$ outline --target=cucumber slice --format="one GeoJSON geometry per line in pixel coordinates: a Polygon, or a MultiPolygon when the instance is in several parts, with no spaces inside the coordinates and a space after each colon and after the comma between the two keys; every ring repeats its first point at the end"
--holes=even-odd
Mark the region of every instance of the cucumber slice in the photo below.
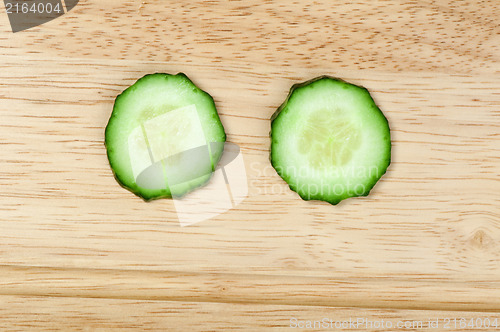
{"type": "Polygon", "coordinates": [[[116,98],[113,110],[105,131],[105,144],[110,165],[118,182],[124,187],[145,200],[163,198],[180,197],[192,190],[205,184],[210,178],[223,152],[226,136],[212,97],[192,83],[187,76],[182,73],[175,75],[159,73],[145,76],[128,88],[116,98]]]}
{"type": "Polygon", "coordinates": [[[387,120],[375,103],[366,89],[329,76],[322,76],[300,84],[294,85],[285,101],[272,116],[271,133],[271,162],[276,171],[303,200],[319,200],[328,202],[334,205],[347,198],[358,196],[367,196],[375,184],[386,171],[391,159],[391,148],[390,129],[387,120]]]}

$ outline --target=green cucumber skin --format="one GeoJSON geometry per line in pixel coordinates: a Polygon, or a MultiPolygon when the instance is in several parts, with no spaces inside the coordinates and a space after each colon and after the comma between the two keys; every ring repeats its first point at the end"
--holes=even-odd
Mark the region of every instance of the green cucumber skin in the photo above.
{"type": "MultiPolygon", "coordinates": [[[[217,121],[222,129],[222,142],[226,142],[226,135],[221,122],[212,95],[198,88],[184,73],[180,72],[174,75],[165,73],[159,73],[147,74],[139,79],[133,84],[126,89],[115,98],[113,110],[105,130],[105,140],[104,144],[106,148],[107,152],[108,161],[114,177],[120,186],[126,189],[147,202],[159,199],[172,198],[172,195],[169,190],[165,189],[160,191],[141,188],[134,183],[127,182],[120,173],[116,171],[117,166],[114,162],[111,156],[115,151],[110,143],[111,132],[114,120],[119,116],[119,101],[121,98],[134,91],[141,82],[151,77],[159,75],[170,77],[182,77],[194,86],[197,91],[203,94],[209,101],[215,113],[214,119],[217,121]]],[[[206,180],[199,184],[192,187],[192,189],[186,191],[186,193],[198,187],[205,185],[211,177],[212,173],[206,180]]],[[[214,162],[213,168],[216,166],[222,155],[222,151],[214,162]]],[[[191,185],[189,182],[187,186],[191,185]]]]}
{"type": "Polygon", "coordinates": [[[278,174],[288,185],[291,190],[297,193],[302,200],[307,201],[324,201],[332,205],[336,205],[346,199],[353,197],[367,197],[375,185],[386,172],[391,163],[392,146],[390,134],[390,128],[388,120],[380,109],[375,103],[368,90],[364,87],[349,83],[342,79],[327,75],[323,75],[304,82],[293,84],[285,100],[271,116],[271,129],[269,134],[271,139],[270,150],[270,160],[271,164],[278,174]],[[273,152],[273,144],[277,143],[276,137],[273,137],[273,130],[276,126],[277,120],[291,100],[295,91],[299,89],[310,85],[314,83],[325,79],[332,80],[350,87],[357,88],[368,96],[371,101],[372,106],[379,114],[380,118],[384,123],[387,128],[388,135],[385,138],[386,159],[385,157],[381,164],[381,171],[373,178],[371,182],[364,183],[365,188],[364,192],[357,194],[351,194],[347,193],[341,196],[334,195],[327,197],[321,194],[315,195],[300,191],[292,182],[290,178],[284,172],[273,152]]]}

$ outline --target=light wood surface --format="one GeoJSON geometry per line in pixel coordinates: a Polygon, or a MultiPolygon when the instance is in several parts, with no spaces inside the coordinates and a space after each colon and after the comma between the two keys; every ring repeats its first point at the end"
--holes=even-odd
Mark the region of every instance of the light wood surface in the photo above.
{"type": "Polygon", "coordinates": [[[359,317],[416,320],[424,317],[498,317],[500,292],[500,36],[498,1],[361,1],[357,2],[213,1],[82,1],[66,15],[36,28],[13,34],[4,11],[0,16],[0,296],[0,329],[93,330],[123,329],[198,330],[290,328],[290,317],[306,319],[359,317]],[[170,199],[146,203],[118,186],[108,166],[104,144],[104,130],[116,95],[143,75],[152,72],[186,73],[195,83],[214,97],[229,141],[240,145],[248,174],[249,196],[237,207],[210,220],[180,228],[170,199]],[[333,75],[368,88],[390,122],[393,145],[392,165],[368,197],[347,200],[336,206],[318,202],[304,202],[279,178],[268,162],[270,116],[283,101],[291,85],[323,74],[333,75]]]}
{"type": "MultiPolygon", "coordinates": [[[[240,304],[170,301],[150,301],[83,298],[76,300],[68,298],[52,298],[28,296],[1,296],[0,301],[1,326],[15,326],[25,330],[54,331],[54,325],[65,331],[236,331],[297,330],[301,331],[342,330],[342,323],[346,330],[376,331],[383,332],[394,330],[417,331],[471,331],[469,327],[461,328],[461,324],[469,324],[472,320],[486,324],[493,322],[495,315],[483,312],[377,309],[363,309],[362,313],[356,308],[337,307],[254,304],[240,304]]],[[[474,329],[481,331],[499,331],[491,327],[474,329]]]]}

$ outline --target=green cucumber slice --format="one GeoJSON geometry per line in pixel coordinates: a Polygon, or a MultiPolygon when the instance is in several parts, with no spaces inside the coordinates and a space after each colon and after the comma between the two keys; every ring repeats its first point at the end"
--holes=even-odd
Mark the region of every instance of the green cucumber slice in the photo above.
{"type": "Polygon", "coordinates": [[[212,97],[200,89],[183,73],[175,75],[158,73],[144,76],[118,96],[115,101],[113,111],[105,130],[105,144],[110,165],[118,182],[124,187],[145,200],[163,198],[180,197],[196,188],[205,184],[210,178],[223,152],[226,136],[212,97]]]}
{"type": "Polygon", "coordinates": [[[294,85],[285,101],[272,116],[271,133],[271,162],[276,171],[303,200],[319,200],[328,202],[334,205],[347,198],[359,196],[367,196],[372,188],[386,171],[391,159],[391,148],[390,129],[387,120],[366,89],[329,76],[322,76],[300,84],[294,85]]]}

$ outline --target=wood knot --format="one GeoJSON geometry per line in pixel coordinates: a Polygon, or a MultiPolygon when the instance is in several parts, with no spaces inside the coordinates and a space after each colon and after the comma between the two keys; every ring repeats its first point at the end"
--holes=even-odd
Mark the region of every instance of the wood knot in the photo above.
{"type": "Polygon", "coordinates": [[[481,230],[477,230],[472,236],[469,240],[469,243],[474,247],[480,249],[484,249],[489,247],[492,246],[492,245],[494,241],[493,240],[485,231],[481,230]]]}

